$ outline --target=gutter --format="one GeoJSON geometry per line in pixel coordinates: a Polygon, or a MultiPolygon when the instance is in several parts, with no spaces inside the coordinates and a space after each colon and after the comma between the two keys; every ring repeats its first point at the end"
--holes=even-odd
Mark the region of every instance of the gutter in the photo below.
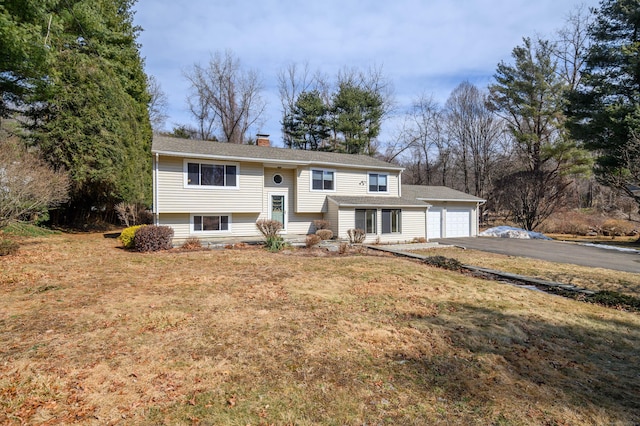
{"type": "Polygon", "coordinates": [[[217,159],[227,161],[262,163],[276,163],[300,166],[316,166],[339,167],[378,170],[386,170],[403,171],[404,168],[390,166],[390,167],[370,165],[356,165],[348,163],[342,163],[319,161],[309,161],[289,160],[273,158],[259,158],[253,157],[231,156],[204,154],[190,153],[186,153],[170,151],[151,151],[157,154],[182,158],[217,159]]]}

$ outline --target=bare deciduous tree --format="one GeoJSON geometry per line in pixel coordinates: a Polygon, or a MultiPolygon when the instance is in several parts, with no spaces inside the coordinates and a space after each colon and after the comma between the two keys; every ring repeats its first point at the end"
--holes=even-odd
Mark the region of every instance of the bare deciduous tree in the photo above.
{"type": "Polygon", "coordinates": [[[458,158],[463,177],[463,187],[465,192],[471,193],[473,188],[473,194],[480,197],[484,197],[489,183],[491,165],[497,158],[497,147],[503,128],[499,119],[489,108],[487,104],[487,94],[482,93],[477,87],[468,82],[462,82],[452,93],[446,103],[446,119],[448,132],[457,149],[458,158]]]}
{"type": "Polygon", "coordinates": [[[220,136],[222,140],[232,143],[243,143],[247,141],[247,135],[251,127],[258,124],[266,106],[261,97],[262,83],[259,73],[255,70],[246,70],[241,67],[239,59],[233,55],[229,50],[222,54],[218,51],[212,55],[206,67],[196,64],[184,74],[191,84],[192,92],[188,99],[189,108],[196,119],[202,139],[212,139],[215,130],[221,132],[220,136]]]}
{"type": "Polygon", "coordinates": [[[586,53],[589,48],[590,41],[588,33],[588,29],[593,21],[593,16],[586,7],[585,5],[579,5],[574,11],[569,14],[564,27],[557,31],[557,39],[554,45],[554,53],[557,63],[557,71],[562,79],[567,83],[569,90],[576,89],[580,82],[581,70],[584,68],[586,53]]]}
{"type": "Polygon", "coordinates": [[[152,75],[148,77],[147,86],[147,90],[150,96],[150,100],[148,105],[150,121],[154,132],[159,132],[163,130],[168,116],[166,112],[168,105],[168,99],[156,77],[152,75]]]}
{"type": "Polygon", "coordinates": [[[37,219],[38,215],[46,212],[49,208],[54,207],[68,200],[68,192],[70,185],[69,177],[63,172],[55,171],[36,154],[27,150],[20,141],[13,139],[8,139],[3,135],[0,140],[0,229],[15,220],[29,221],[37,219]]]}

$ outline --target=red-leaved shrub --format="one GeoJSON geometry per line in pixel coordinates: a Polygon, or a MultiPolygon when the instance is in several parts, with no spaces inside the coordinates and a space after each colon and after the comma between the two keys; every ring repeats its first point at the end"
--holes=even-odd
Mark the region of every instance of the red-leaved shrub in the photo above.
{"type": "Polygon", "coordinates": [[[134,238],[134,247],[136,251],[145,252],[164,250],[172,249],[172,239],[174,232],[172,228],[168,226],[159,226],[151,225],[149,226],[144,226],[136,230],[134,238]]]}

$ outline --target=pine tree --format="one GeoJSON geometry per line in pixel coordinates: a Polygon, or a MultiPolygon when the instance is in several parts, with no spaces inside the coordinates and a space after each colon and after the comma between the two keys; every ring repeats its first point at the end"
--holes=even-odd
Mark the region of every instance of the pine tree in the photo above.
{"type": "Polygon", "coordinates": [[[136,40],[139,29],[133,26],[131,10],[134,0],[66,0],[52,6],[47,12],[52,21],[48,36],[49,56],[46,72],[46,85],[37,90],[31,101],[30,115],[34,121],[33,132],[35,143],[48,161],[58,169],[68,170],[72,180],[71,200],[67,206],[67,220],[74,220],[96,211],[108,211],[119,201],[150,203],[151,188],[151,158],[150,153],[151,131],[148,113],[149,96],[146,87],[146,79],[136,40]]]}
{"type": "Polygon", "coordinates": [[[632,187],[640,185],[640,69],[639,65],[640,49],[640,3],[636,0],[604,0],[596,14],[596,19],[590,30],[592,44],[585,58],[586,66],[581,78],[581,85],[570,94],[568,112],[571,118],[569,125],[572,135],[597,156],[595,170],[598,180],[633,197],[640,207],[640,195],[632,187]]]}

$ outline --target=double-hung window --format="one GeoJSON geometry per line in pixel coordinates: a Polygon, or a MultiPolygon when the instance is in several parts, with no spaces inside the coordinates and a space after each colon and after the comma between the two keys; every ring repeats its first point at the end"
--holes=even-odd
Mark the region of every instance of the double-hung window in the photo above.
{"type": "Polygon", "coordinates": [[[364,230],[368,234],[377,234],[377,209],[355,209],[355,224],[356,228],[364,230]]]}
{"type": "Polygon", "coordinates": [[[225,231],[229,231],[230,223],[230,215],[193,215],[193,232],[208,232],[225,231]]]}
{"type": "Polygon", "coordinates": [[[401,209],[382,209],[382,234],[395,233],[401,233],[401,209]]]}
{"type": "Polygon", "coordinates": [[[384,174],[373,173],[369,173],[369,192],[388,192],[388,185],[387,183],[388,179],[388,175],[384,174]]]}
{"type": "Polygon", "coordinates": [[[189,162],[187,165],[187,185],[192,186],[234,187],[237,187],[237,179],[238,169],[236,165],[227,165],[207,163],[197,163],[189,162]]]}
{"type": "Polygon", "coordinates": [[[312,175],[312,185],[310,189],[320,191],[335,191],[335,172],[331,170],[317,169],[312,169],[311,173],[312,175]]]}

